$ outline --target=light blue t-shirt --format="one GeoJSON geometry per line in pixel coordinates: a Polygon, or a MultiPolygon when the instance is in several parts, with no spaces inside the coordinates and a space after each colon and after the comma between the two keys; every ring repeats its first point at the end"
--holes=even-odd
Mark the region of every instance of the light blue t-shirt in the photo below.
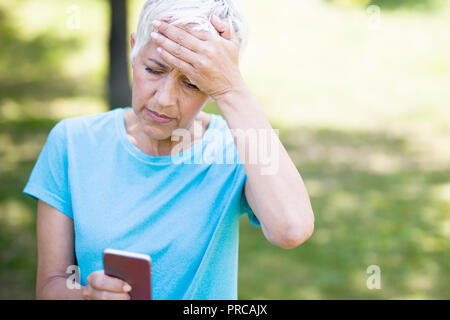
{"type": "Polygon", "coordinates": [[[98,114],[69,118],[59,121],[52,129],[33,169],[23,192],[36,199],[42,200],[73,219],[74,225],[76,259],[81,272],[81,284],[86,285],[86,277],[94,271],[103,269],[102,253],[105,247],[147,254],[152,258],[152,299],[237,299],[238,239],[239,217],[246,213],[254,226],[261,226],[245,198],[244,188],[247,177],[226,121],[219,115],[211,114],[211,121],[202,139],[195,142],[193,146],[175,156],[150,156],[136,147],[127,136],[124,119],[124,112],[129,106],[98,114]]]}

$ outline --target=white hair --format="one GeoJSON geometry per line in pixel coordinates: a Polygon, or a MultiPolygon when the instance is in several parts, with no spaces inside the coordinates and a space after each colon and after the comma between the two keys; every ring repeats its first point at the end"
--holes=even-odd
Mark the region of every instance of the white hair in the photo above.
{"type": "Polygon", "coordinates": [[[239,57],[241,58],[248,41],[248,25],[240,7],[237,5],[236,0],[147,0],[142,8],[139,19],[134,46],[131,51],[130,56],[131,63],[134,64],[135,58],[139,51],[151,41],[150,34],[153,31],[152,20],[168,20],[173,25],[181,26],[192,23],[196,25],[191,28],[197,30],[206,30],[218,34],[215,28],[210,22],[210,18],[213,14],[226,21],[233,26],[240,43],[239,57]]]}

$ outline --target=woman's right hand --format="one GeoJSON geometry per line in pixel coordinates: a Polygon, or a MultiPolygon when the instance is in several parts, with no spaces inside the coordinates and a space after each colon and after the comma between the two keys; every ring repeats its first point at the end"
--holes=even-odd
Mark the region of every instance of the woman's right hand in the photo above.
{"type": "Polygon", "coordinates": [[[87,279],[87,285],[83,289],[82,295],[85,300],[129,300],[130,298],[129,292],[131,291],[131,286],[126,282],[117,278],[105,275],[104,270],[98,270],[90,274],[87,279]]]}

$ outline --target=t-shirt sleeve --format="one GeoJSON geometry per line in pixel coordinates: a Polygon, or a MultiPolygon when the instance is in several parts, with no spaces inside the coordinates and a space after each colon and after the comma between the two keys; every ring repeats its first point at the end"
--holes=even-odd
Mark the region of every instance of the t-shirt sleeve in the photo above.
{"type": "Polygon", "coordinates": [[[53,127],[48,136],[45,144],[40,153],[23,192],[36,200],[42,200],[69,217],[73,219],[73,215],[71,201],[68,177],[68,161],[67,152],[66,125],[66,120],[61,120],[53,127]]]}
{"type": "Polygon", "coordinates": [[[246,214],[248,215],[249,219],[251,224],[255,226],[261,226],[261,224],[248,203],[247,199],[245,195],[245,183],[244,186],[242,190],[240,205],[241,210],[240,208],[241,215],[246,214]]]}

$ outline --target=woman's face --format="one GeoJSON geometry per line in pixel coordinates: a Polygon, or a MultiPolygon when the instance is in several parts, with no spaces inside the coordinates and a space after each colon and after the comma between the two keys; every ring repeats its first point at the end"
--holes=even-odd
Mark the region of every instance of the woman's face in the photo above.
{"type": "MultiPolygon", "coordinates": [[[[156,45],[151,41],[141,49],[135,58],[133,68],[133,76],[132,107],[145,134],[150,137],[158,140],[169,139],[173,131],[179,128],[189,128],[191,124],[208,98],[208,95],[202,92],[189,82],[188,78],[182,74],[176,69],[172,69],[159,55],[156,49],[156,45]],[[161,123],[151,118],[146,109],[155,111],[173,119],[169,122],[165,123],[161,123]]],[[[134,32],[131,36],[131,45],[133,48],[135,40],[134,32]]]]}

